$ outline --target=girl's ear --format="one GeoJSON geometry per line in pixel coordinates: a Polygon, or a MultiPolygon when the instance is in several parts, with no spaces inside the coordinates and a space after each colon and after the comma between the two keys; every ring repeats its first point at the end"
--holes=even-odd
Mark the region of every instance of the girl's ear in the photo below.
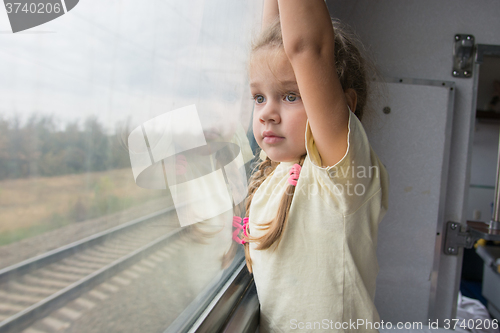
{"type": "Polygon", "coordinates": [[[357,103],[357,94],[355,90],[351,88],[348,88],[348,89],[344,91],[347,103],[349,106],[352,112],[355,112],[357,103]]]}

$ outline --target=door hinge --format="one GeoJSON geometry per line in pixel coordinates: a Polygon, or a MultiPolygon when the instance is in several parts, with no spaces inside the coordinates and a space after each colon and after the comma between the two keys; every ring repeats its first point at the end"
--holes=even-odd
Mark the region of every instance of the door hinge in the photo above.
{"type": "Polygon", "coordinates": [[[458,249],[461,247],[468,248],[472,248],[474,244],[475,240],[470,233],[469,230],[461,231],[461,226],[458,222],[447,222],[445,232],[444,253],[450,255],[458,255],[458,249]]]}
{"type": "Polygon", "coordinates": [[[475,43],[475,39],[473,35],[467,34],[457,34],[454,38],[453,62],[453,66],[452,75],[455,77],[464,78],[468,78],[472,77],[473,65],[474,65],[475,43]]]}
{"type": "Polygon", "coordinates": [[[475,242],[480,239],[483,239],[487,241],[500,241],[500,230],[495,228],[495,222],[489,222],[489,223],[478,221],[467,221],[466,226],[464,231],[462,231],[461,224],[453,221],[446,222],[446,227],[444,231],[444,253],[450,255],[457,255],[459,247],[468,248],[472,248],[475,242]]]}

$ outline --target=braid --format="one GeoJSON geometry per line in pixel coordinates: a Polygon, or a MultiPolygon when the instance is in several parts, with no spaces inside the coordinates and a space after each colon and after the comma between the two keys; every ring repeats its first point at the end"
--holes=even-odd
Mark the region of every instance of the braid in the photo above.
{"type": "Polygon", "coordinates": [[[266,159],[259,164],[258,163],[257,169],[253,174],[250,179],[249,183],[248,198],[247,196],[245,207],[248,215],[250,205],[254,194],[256,191],[271,172],[276,168],[279,163],[273,162],[267,156],[266,159]]]}
{"type": "MultiPolygon", "coordinates": [[[[258,242],[256,249],[259,250],[264,250],[269,248],[274,244],[278,245],[280,241],[288,220],[289,212],[296,186],[288,185],[282,197],[276,217],[270,221],[259,225],[262,229],[267,231],[263,236],[257,237],[253,237],[250,235],[245,239],[246,241],[244,245],[247,267],[250,273],[252,272],[251,266],[252,262],[249,253],[249,242],[258,242]]],[[[261,164],[260,162],[258,169],[251,178],[250,183],[248,196],[246,202],[246,216],[248,218],[251,202],[256,191],[267,177],[276,167],[278,163],[273,162],[267,157],[261,164]]],[[[302,168],[306,154],[300,158],[299,164],[302,168]]]]}

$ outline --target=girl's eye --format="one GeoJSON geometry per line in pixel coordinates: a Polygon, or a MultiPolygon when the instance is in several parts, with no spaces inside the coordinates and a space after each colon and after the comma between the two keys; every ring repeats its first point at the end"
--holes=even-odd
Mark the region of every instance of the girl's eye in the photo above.
{"type": "Polygon", "coordinates": [[[256,95],[255,97],[254,95],[254,100],[259,104],[264,102],[265,100],[263,96],[261,95],[256,95]]]}
{"type": "Polygon", "coordinates": [[[293,93],[290,93],[285,96],[285,100],[289,102],[293,102],[297,101],[300,97],[293,93]]]}

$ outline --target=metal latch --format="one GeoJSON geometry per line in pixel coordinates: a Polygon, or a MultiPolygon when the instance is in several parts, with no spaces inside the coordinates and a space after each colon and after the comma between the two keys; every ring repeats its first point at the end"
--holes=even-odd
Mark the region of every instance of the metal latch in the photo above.
{"type": "Polygon", "coordinates": [[[459,223],[449,221],[446,225],[445,236],[445,240],[444,253],[450,255],[457,255],[459,247],[472,248],[476,239],[473,238],[468,230],[462,233],[459,223]]]}
{"type": "Polygon", "coordinates": [[[454,36],[455,42],[454,41],[453,59],[453,67],[452,74],[454,77],[469,78],[472,76],[472,72],[474,63],[474,59],[475,45],[474,46],[475,39],[473,35],[465,34],[458,34],[454,36]]]}

